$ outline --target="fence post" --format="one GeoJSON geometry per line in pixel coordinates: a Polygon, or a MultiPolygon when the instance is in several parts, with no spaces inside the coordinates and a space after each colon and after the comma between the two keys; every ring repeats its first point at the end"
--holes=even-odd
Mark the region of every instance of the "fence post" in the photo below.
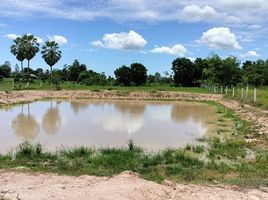
{"type": "Polygon", "coordinates": [[[217,87],[213,86],[214,93],[216,93],[216,88],[217,87]]]}
{"type": "Polygon", "coordinates": [[[246,101],[248,98],[248,91],[249,89],[247,84],[245,97],[246,101]]]}
{"type": "Polygon", "coordinates": [[[254,89],[254,103],[256,103],[257,99],[257,91],[255,87],[254,89]]]}
{"type": "Polygon", "coordinates": [[[235,95],[235,87],[233,87],[233,90],[232,97],[236,96],[235,95]]]}
{"type": "Polygon", "coordinates": [[[241,98],[243,101],[244,97],[244,88],[242,88],[241,91],[241,98]]]}
{"type": "Polygon", "coordinates": [[[221,85],[221,95],[223,92],[223,87],[221,85]]]}
{"type": "Polygon", "coordinates": [[[14,81],[12,81],[12,91],[14,88],[14,81]]]}
{"type": "Polygon", "coordinates": [[[226,95],[228,95],[228,86],[226,86],[225,93],[226,91],[226,95]]]}

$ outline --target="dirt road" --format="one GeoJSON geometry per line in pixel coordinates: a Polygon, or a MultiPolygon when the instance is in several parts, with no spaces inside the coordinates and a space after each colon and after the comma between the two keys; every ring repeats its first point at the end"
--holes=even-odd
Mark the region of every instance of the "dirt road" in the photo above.
{"type": "Polygon", "coordinates": [[[77,199],[82,200],[172,200],[170,199],[179,200],[218,200],[222,199],[235,200],[245,199],[250,200],[267,200],[268,196],[267,189],[264,188],[259,190],[255,189],[249,189],[227,186],[200,186],[176,184],[167,182],[162,184],[158,184],[153,182],[144,180],[140,178],[135,173],[125,172],[112,178],[102,177],[86,176],[76,177],[60,176],[49,174],[10,172],[0,171],[0,195],[5,198],[15,200],[19,199],[24,200],[73,200],[77,199]]]}

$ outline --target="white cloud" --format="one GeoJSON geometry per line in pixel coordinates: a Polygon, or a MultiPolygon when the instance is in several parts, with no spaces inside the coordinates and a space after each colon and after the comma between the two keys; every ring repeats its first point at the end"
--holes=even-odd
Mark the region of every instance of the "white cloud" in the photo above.
{"type": "Polygon", "coordinates": [[[44,40],[42,38],[35,36],[37,40],[38,43],[44,43],[44,40]]]}
{"type": "Polygon", "coordinates": [[[221,4],[227,7],[232,8],[240,8],[238,9],[247,8],[251,8],[249,9],[258,8],[267,8],[268,6],[268,1],[266,0],[220,0],[221,4]]]}
{"type": "Polygon", "coordinates": [[[187,54],[187,50],[184,46],[180,44],[177,44],[171,47],[164,46],[158,47],[156,47],[150,51],[153,53],[159,53],[172,55],[176,56],[180,56],[182,57],[186,55],[187,54]]]}
{"type": "MultiPolygon", "coordinates": [[[[34,36],[37,40],[37,41],[39,44],[44,43],[44,40],[43,39],[39,37],[34,35],[34,36]]],[[[34,34],[29,33],[26,35],[32,35],[34,34]]]]}
{"type": "Polygon", "coordinates": [[[202,8],[197,5],[189,5],[185,7],[184,7],[182,11],[182,16],[183,20],[193,22],[197,22],[203,20],[207,21],[210,20],[214,19],[214,18],[218,17],[218,13],[215,11],[213,7],[207,5],[202,8]]]}
{"type": "Polygon", "coordinates": [[[230,31],[230,29],[226,27],[217,27],[213,28],[208,30],[209,31],[204,32],[202,36],[198,42],[202,44],[205,44],[212,48],[227,49],[242,49],[242,48],[239,44],[236,38],[236,35],[230,31]]]}
{"type": "Polygon", "coordinates": [[[139,34],[132,30],[127,33],[125,32],[117,33],[105,34],[102,39],[100,42],[100,40],[91,42],[91,45],[98,47],[108,48],[109,49],[128,50],[138,50],[143,48],[147,43],[147,41],[139,34]]]}
{"type": "Polygon", "coordinates": [[[19,37],[22,37],[20,35],[14,34],[6,34],[5,37],[10,38],[8,39],[14,40],[19,37]]]}
{"type": "Polygon", "coordinates": [[[268,16],[267,10],[268,8],[268,0],[201,0],[165,0],[128,0],[126,4],[126,0],[104,0],[92,1],[80,0],[76,3],[72,0],[23,0],[1,0],[0,7],[0,17],[25,18],[29,17],[52,18],[60,18],[78,20],[94,20],[100,18],[106,18],[118,21],[142,21],[144,22],[171,21],[177,20],[194,22],[199,21],[211,21],[222,26],[228,24],[234,25],[232,19],[235,19],[235,23],[239,22],[240,23],[250,24],[255,23],[266,23],[268,16]]]}
{"type": "Polygon", "coordinates": [[[257,24],[252,24],[254,25],[249,25],[248,28],[252,30],[257,30],[263,27],[257,24]]]}
{"type": "Polygon", "coordinates": [[[54,35],[52,36],[47,36],[50,41],[56,41],[54,42],[59,43],[57,44],[61,46],[68,43],[68,41],[64,36],[58,35],[54,35]]]}
{"type": "Polygon", "coordinates": [[[252,51],[248,51],[248,52],[244,54],[244,57],[260,57],[260,56],[256,51],[250,50],[252,51]]]}
{"type": "MultiPolygon", "coordinates": [[[[5,37],[10,38],[8,39],[14,40],[19,37],[20,37],[22,36],[17,34],[11,33],[13,34],[6,34],[5,37]]],[[[44,43],[44,40],[41,38],[37,36],[34,37],[36,38],[38,43],[44,43]]],[[[29,35],[33,35],[30,33],[26,34],[29,35]]]]}

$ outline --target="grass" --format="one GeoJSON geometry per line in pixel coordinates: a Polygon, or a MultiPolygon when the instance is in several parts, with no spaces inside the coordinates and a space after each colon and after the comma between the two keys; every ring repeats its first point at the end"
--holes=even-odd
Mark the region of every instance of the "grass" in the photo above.
{"type": "Polygon", "coordinates": [[[214,139],[209,142],[209,147],[199,146],[192,146],[186,149],[169,149],[156,153],[147,153],[133,144],[129,145],[125,148],[111,148],[95,149],[83,147],[68,149],[63,149],[54,153],[43,151],[39,144],[35,145],[25,142],[21,144],[14,150],[14,159],[9,155],[2,155],[0,158],[0,168],[14,168],[20,166],[28,168],[34,171],[47,172],[51,172],[76,176],[86,174],[101,176],[111,176],[127,170],[139,173],[143,178],[159,182],[167,179],[179,182],[183,182],[200,183],[200,182],[211,183],[219,182],[222,183],[235,183],[239,185],[252,186],[268,186],[268,153],[263,151],[256,152],[256,161],[250,162],[245,159],[245,145],[242,141],[232,140],[221,141],[220,139],[214,139]],[[200,154],[204,155],[208,154],[207,159],[201,159],[200,154]]]}
{"type": "Polygon", "coordinates": [[[250,87],[248,92],[248,96],[247,99],[245,98],[246,94],[246,88],[244,88],[244,98],[242,101],[241,96],[241,88],[236,88],[235,91],[235,95],[233,98],[232,93],[231,89],[226,97],[228,98],[232,98],[240,101],[243,103],[248,103],[254,106],[260,107],[260,108],[264,109],[268,109],[268,87],[263,87],[257,88],[257,102],[254,102],[254,88],[250,87]]]}
{"type": "MultiPolygon", "coordinates": [[[[209,93],[211,92],[207,89],[203,88],[189,87],[175,87],[168,85],[143,86],[134,87],[112,86],[106,85],[108,86],[102,86],[98,85],[94,86],[88,86],[75,83],[71,82],[64,82],[60,84],[60,89],[69,90],[88,90],[96,92],[107,91],[131,92],[139,91],[150,92],[155,93],[153,92],[162,91],[182,92],[199,93],[209,93]]],[[[30,83],[29,87],[25,88],[26,83],[15,83],[14,88],[12,88],[12,85],[13,79],[5,79],[2,81],[0,81],[0,91],[8,91],[21,89],[24,90],[55,90],[57,86],[50,87],[52,86],[48,83],[42,83],[40,87],[40,81],[36,80],[32,83],[30,83]]]]}

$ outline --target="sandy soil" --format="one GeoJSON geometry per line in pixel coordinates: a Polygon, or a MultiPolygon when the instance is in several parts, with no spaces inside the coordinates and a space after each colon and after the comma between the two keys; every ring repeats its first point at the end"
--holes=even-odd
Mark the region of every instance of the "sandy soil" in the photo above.
{"type": "MultiPolygon", "coordinates": [[[[227,186],[203,186],[185,185],[168,182],[159,184],[141,179],[135,174],[128,172],[109,178],[105,177],[85,176],[77,177],[59,176],[51,174],[28,173],[24,173],[16,171],[0,171],[0,196],[12,199],[30,200],[53,199],[71,199],[104,200],[133,199],[146,200],[185,199],[189,200],[232,199],[250,199],[254,200],[263,199],[268,200],[268,188],[256,189],[251,189],[227,186]]],[[[243,105],[235,101],[225,100],[221,95],[207,94],[194,94],[186,93],[164,92],[151,93],[141,92],[124,93],[112,92],[67,91],[22,91],[18,92],[12,92],[8,93],[0,92],[0,104],[5,105],[11,105],[16,103],[29,102],[45,98],[64,98],[68,99],[83,98],[106,99],[135,99],[139,100],[148,99],[196,100],[213,100],[221,103],[227,107],[233,109],[235,113],[244,118],[253,121],[261,134],[268,134],[268,112],[248,105],[243,105]]],[[[254,137],[247,140],[255,141],[254,137]]]]}
{"type": "Polygon", "coordinates": [[[0,171],[0,196],[10,199],[33,200],[51,200],[55,199],[60,200],[72,200],[76,199],[83,200],[169,200],[173,199],[182,200],[198,200],[218,200],[222,199],[235,200],[245,199],[252,200],[267,200],[268,196],[267,189],[247,189],[234,186],[201,186],[176,184],[168,182],[161,184],[159,184],[141,179],[136,174],[129,172],[125,172],[112,178],[88,176],[73,177],[65,176],[59,176],[51,174],[28,173],[0,171]]]}

